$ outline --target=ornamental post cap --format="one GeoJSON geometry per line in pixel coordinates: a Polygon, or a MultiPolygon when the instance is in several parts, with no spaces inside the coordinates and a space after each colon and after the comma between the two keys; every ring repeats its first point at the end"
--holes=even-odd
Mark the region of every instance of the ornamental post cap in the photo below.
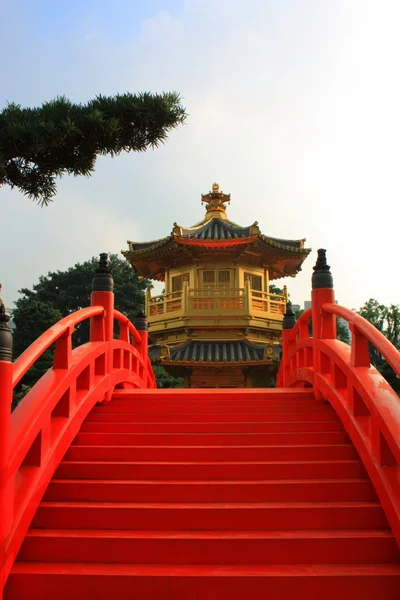
{"type": "Polygon", "coordinates": [[[312,281],[312,289],[323,289],[321,288],[333,289],[333,279],[332,275],[330,271],[330,267],[327,263],[326,254],[326,249],[318,249],[317,254],[318,254],[316,263],[313,268],[312,281]]]}
{"type": "Polygon", "coordinates": [[[140,306],[136,313],[135,318],[146,318],[145,311],[143,306],[140,306]]]}
{"type": "Polygon", "coordinates": [[[296,318],[293,309],[291,301],[289,300],[286,305],[286,311],[284,315],[283,322],[283,328],[284,330],[291,329],[295,326],[296,322],[296,318]]]}
{"type": "Polygon", "coordinates": [[[326,249],[318,249],[317,252],[317,260],[315,265],[312,270],[330,269],[330,265],[327,265],[326,253],[326,249]]]}
{"type": "Polygon", "coordinates": [[[114,283],[113,278],[111,272],[111,266],[109,261],[109,257],[108,253],[101,253],[100,256],[99,265],[96,271],[92,281],[92,292],[102,291],[109,292],[113,292],[114,283]]]}
{"type": "Polygon", "coordinates": [[[137,331],[148,331],[148,324],[147,319],[145,313],[144,307],[140,306],[137,311],[136,316],[134,317],[132,321],[137,331]]]}
{"type": "MultiPolygon", "coordinates": [[[[6,313],[6,309],[4,303],[0,297],[0,321],[4,322],[8,322],[10,320],[10,316],[6,313]]],[[[0,282],[0,293],[2,290],[2,285],[0,282]]]]}
{"type": "Polygon", "coordinates": [[[98,268],[96,272],[97,273],[111,273],[111,265],[110,267],[109,257],[108,253],[100,253],[99,267],[98,268]]]}
{"type": "MultiPolygon", "coordinates": [[[[13,342],[11,330],[8,324],[10,317],[6,312],[5,306],[3,302],[0,297],[0,361],[12,362],[12,352],[13,342]]],[[[2,289],[2,285],[0,283],[0,290],[2,289]]]]}

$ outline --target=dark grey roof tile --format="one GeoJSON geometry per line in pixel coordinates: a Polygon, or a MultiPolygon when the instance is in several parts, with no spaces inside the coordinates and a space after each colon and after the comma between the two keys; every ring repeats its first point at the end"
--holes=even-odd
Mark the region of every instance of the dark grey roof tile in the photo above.
{"type": "Polygon", "coordinates": [[[264,356],[264,346],[259,344],[253,344],[245,340],[240,340],[229,342],[214,342],[190,341],[170,350],[170,360],[175,361],[230,362],[257,361],[261,361],[264,356]]]}

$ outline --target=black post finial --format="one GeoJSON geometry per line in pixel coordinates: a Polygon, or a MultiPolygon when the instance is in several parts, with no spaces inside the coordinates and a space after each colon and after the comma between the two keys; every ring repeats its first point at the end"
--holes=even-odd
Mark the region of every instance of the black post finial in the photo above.
{"type": "Polygon", "coordinates": [[[111,273],[111,269],[108,257],[108,253],[102,253],[100,254],[99,267],[96,273],[111,273]]]}
{"type": "Polygon", "coordinates": [[[113,292],[113,280],[111,272],[111,267],[109,262],[108,253],[101,253],[100,256],[99,266],[92,281],[92,292],[100,291],[113,292]]]}
{"type": "MultiPolygon", "coordinates": [[[[13,342],[11,330],[8,324],[10,317],[6,312],[4,303],[0,297],[0,360],[10,362],[12,361],[12,352],[13,342]]],[[[3,286],[0,283],[0,292],[3,286]]]]}
{"type": "Polygon", "coordinates": [[[147,320],[143,306],[140,306],[133,320],[133,323],[135,327],[138,331],[148,331],[148,324],[147,320]]]}
{"type": "Polygon", "coordinates": [[[315,265],[313,268],[314,272],[312,276],[312,289],[317,289],[326,288],[333,289],[333,279],[332,275],[330,271],[330,267],[327,263],[326,254],[326,249],[318,249],[318,257],[315,265]]]}
{"type": "Polygon", "coordinates": [[[296,318],[294,313],[293,310],[291,301],[289,300],[286,305],[286,311],[284,315],[283,322],[283,328],[284,330],[291,329],[295,326],[296,322],[296,318]]]}

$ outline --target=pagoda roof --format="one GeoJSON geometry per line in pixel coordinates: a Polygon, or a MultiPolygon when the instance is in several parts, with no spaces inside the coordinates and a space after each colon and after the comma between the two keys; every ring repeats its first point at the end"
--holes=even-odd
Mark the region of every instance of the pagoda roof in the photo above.
{"type": "MultiPolygon", "coordinates": [[[[191,362],[202,363],[232,363],[255,362],[262,362],[266,361],[265,352],[266,345],[251,343],[246,340],[220,341],[195,341],[191,340],[174,348],[170,348],[169,356],[165,362],[182,363],[191,362]]],[[[268,356],[269,360],[273,356],[268,356]]]]}
{"type": "Polygon", "coordinates": [[[172,240],[178,242],[188,240],[199,240],[200,242],[204,240],[232,240],[251,237],[251,233],[256,234],[256,230],[252,232],[252,226],[242,227],[227,219],[223,219],[219,215],[213,218],[207,218],[192,227],[183,227],[174,222],[172,234],[163,238],[147,242],[128,242],[130,249],[136,253],[141,252],[141,253],[151,251],[168,245],[172,240]]]}
{"type": "Polygon", "coordinates": [[[251,226],[243,227],[225,218],[217,217],[205,219],[196,225],[186,228],[180,227],[176,233],[182,237],[192,239],[205,240],[209,239],[216,240],[224,240],[248,237],[251,235],[251,226]]]}
{"type": "Polygon", "coordinates": [[[225,210],[225,203],[230,202],[230,196],[219,191],[219,186],[214,183],[212,192],[201,198],[206,204],[207,211],[204,219],[191,227],[184,227],[174,222],[171,234],[166,237],[146,242],[140,242],[128,241],[129,249],[123,253],[138,273],[144,276],[158,279],[162,279],[161,270],[156,272],[154,263],[150,269],[142,269],[145,263],[167,258],[175,257],[177,252],[182,254],[184,247],[189,251],[191,245],[194,251],[212,251],[233,249],[237,246],[252,246],[252,251],[256,251],[260,256],[270,256],[272,263],[279,257],[284,257],[285,269],[279,268],[274,273],[274,278],[293,276],[301,269],[301,264],[312,249],[304,248],[305,239],[289,240],[267,236],[261,233],[257,221],[250,225],[243,227],[228,219],[225,210]]]}
{"type": "Polygon", "coordinates": [[[171,235],[159,239],[146,242],[138,242],[128,241],[130,250],[137,254],[148,254],[155,250],[168,247],[171,242],[185,242],[185,240],[212,241],[218,240],[225,241],[242,239],[251,242],[258,238],[269,244],[278,248],[293,250],[303,250],[309,253],[311,249],[304,249],[305,238],[298,240],[288,240],[264,235],[259,232],[257,221],[252,225],[245,227],[240,226],[226,219],[215,217],[216,218],[204,220],[198,224],[191,227],[184,227],[174,224],[174,229],[171,235]]]}

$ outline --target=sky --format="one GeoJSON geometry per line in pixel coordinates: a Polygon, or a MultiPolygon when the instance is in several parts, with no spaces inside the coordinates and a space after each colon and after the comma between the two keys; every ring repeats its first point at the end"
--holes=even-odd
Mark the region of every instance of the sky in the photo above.
{"type": "Polygon", "coordinates": [[[0,85],[0,110],[9,102],[34,107],[61,94],[82,104],[98,94],[149,91],[178,91],[189,115],[185,125],[172,131],[166,144],[155,150],[98,159],[95,173],[89,178],[67,176],[58,181],[58,193],[53,204],[43,209],[14,189],[0,188],[2,224],[0,237],[2,297],[8,307],[18,298],[18,289],[31,286],[50,271],[63,270],[102,252],[118,252],[127,247],[126,240],[145,241],[169,235],[175,221],[187,227],[204,218],[200,198],[216,181],[232,198],[227,217],[244,227],[257,220],[263,234],[286,239],[306,239],[306,246],[313,249],[296,278],[284,280],[295,304],[310,298],[311,276],[318,248],[325,248],[334,279],[337,301],[348,308],[358,308],[371,297],[385,304],[400,303],[398,268],[399,202],[400,79],[398,75],[400,3],[396,0],[68,0],[0,0],[0,50],[2,58],[0,85]]]}

